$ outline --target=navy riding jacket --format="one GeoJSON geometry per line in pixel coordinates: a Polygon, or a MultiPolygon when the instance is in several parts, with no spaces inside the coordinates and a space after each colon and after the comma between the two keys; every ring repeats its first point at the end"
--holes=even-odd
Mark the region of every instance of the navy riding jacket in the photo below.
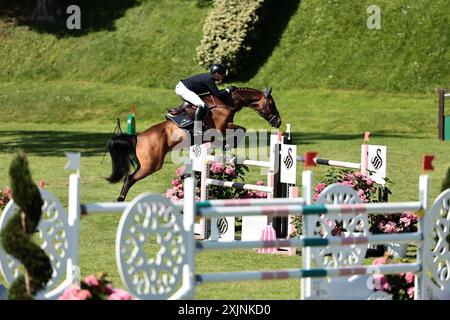
{"type": "Polygon", "coordinates": [[[226,90],[219,90],[215,83],[215,81],[211,73],[205,73],[203,74],[198,74],[182,80],[181,81],[187,88],[197,94],[209,93],[220,98],[224,98],[227,94],[226,90]]]}

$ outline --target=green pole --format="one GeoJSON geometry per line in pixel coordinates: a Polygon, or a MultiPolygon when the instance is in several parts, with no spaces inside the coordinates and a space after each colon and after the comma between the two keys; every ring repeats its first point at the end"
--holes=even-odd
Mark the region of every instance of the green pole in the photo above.
{"type": "Polygon", "coordinates": [[[127,121],[127,133],[130,135],[134,135],[136,131],[135,113],[135,109],[134,104],[132,108],[132,112],[133,113],[129,114],[127,121]]]}

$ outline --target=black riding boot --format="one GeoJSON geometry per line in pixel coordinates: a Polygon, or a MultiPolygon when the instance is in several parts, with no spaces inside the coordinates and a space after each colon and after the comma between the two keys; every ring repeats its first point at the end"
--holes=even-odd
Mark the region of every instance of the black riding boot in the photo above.
{"type": "Polygon", "coordinates": [[[202,136],[203,132],[202,131],[202,123],[203,119],[207,112],[207,106],[200,106],[202,107],[197,107],[197,109],[195,113],[194,126],[194,136],[202,136]]]}

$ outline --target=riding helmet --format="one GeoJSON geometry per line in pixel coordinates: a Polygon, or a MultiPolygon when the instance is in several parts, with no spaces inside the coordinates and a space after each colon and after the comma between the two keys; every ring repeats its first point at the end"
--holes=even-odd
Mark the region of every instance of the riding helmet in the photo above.
{"type": "Polygon", "coordinates": [[[210,70],[211,74],[213,74],[213,76],[216,72],[224,76],[226,75],[227,71],[225,65],[221,64],[212,64],[210,70]]]}

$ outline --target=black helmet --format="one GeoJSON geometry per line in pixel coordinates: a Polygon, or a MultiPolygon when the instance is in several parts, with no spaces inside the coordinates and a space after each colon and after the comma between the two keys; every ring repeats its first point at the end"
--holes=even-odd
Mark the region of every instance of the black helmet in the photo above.
{"type": "Polygon", "coordinates": [[[210,70],[211,74],[213,74],[213,76],[216,72],[224,76],[226,75],[227,71],[226,67],[222,64],[212,64],[210,70]]]}

